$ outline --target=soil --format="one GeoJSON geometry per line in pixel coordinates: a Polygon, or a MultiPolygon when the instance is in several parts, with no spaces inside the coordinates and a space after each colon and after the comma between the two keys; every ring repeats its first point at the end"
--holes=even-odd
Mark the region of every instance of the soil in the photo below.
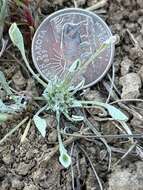
{"type": "MultiPolygon", "coordinates": [[[[125,139],[119,139],[111,137],[106,139],[113,151],[111,168],[108,172],[108,152],[100,140],[88,141],[85,139],[77,139],[68,146],[68,150],[71,151],[71,145],[74,145],[73,154],[73,166],[74,178],[72,175],[71,168],[65,169],[59,164],[58,157],[58,152],[54,148],[57,144],[57,136],[54,117],[48,114],[48,125],[46,139],[42,138],[32,123],[28,134],[23,144],[19,142],[26,126],[25,124],[5,141],[4,143],[0,144],[0,190],[98,190],[100,189],[96,178],[90,165],[89,159],[85,155],[83,149],[86,151],[101,181],[104,190],[143,190],[143,164],[142,139],[136,139],[138,146],[131,151],[127,156],[116,165],[115,164],[129,148],[129,142],[125,139]],[[49,157],[48,161],[42,161],[46,158],[49,157]],[[72,184],[74,180],[74,189],[72,184]]],[[[115,85],[118,90],[118,97],[128,99],[143,98],[143,9],[143,0],[108,0],[106,4],[95,12],[107,22],[113,33],[120,35],[120,41],[116,47],[116,53],[114,61],[115,69],[115,85]]],[[[13,47],[9,47],[0,59],[0,69],[5,73],[6,77],[10,81],[13,88],[18,91],[28,91],[29,95],[33,94],[37,96],[41,91],[39,86],[35,82],[27,73],[21,64],[23,64],[22,59],[18,53],[13,47]]],[[[119,105],[129,117],[128,126],[136,133],[143,133],[143,103],[137,102],[129,103],[119,105]]],[[[45,16],[55,11],[63,8],[74,7],[73,1],[65,0],[44,0],[39,3],[39,9],[40,19],[37,19],[37,26],[45,16]]],[[[84,96],[88,99],[97,99],[105,102],[108,95],[106,88],[110,83],[107,76],[99,83],[90,89],[84,90],[84,96]]],[[[32,117],[38,105],[38,104],[32,101],[27,110],[19,115],[11,121],[5,124],[1,124],[0,139],[23,118],[27,116],[32,117]]],[[[95,121],[91,115],[99,110],[89,110],[89,120],[94,123],[99,131],[105,135],[118,134],[119,130],[114,127],[113,123],[105,121],[99,121],[99,118],[95,121]]],[[[77,5],[84,9],[95,4],[99,0],[77,0],[77,5]]],[[[28,37],[26,43],[30,58],[30,49],[28,37]]],[[[36,7],[36,1],[30,1],[31,7],[36,7]]],[[[4,96],[3,91],[0,91],[1,97],[4,96]]]]}

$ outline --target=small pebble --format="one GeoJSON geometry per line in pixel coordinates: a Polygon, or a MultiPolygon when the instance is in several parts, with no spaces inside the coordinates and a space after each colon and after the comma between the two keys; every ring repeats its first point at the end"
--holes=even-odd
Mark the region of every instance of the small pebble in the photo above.
{"type": "Polygon", "coordinates": [[[140,96],[140,92],[139,90],[141,87],[141,80],[138,74],[134,73],[130,73],[120,78],[120,83],[122,86],[123,87],[122,90],[121,98],[124,99],[131,99],[138,98],[140,96]]]}
{"type": "Polygon", "coordinates": [[[121,75],[123,76],[127,74],[128,74],[130,69],[133,64],[133,63],[130,59],[129,60],[126,56],[123,61],[122,61],[120,65],[121,65],[121,75]]]}

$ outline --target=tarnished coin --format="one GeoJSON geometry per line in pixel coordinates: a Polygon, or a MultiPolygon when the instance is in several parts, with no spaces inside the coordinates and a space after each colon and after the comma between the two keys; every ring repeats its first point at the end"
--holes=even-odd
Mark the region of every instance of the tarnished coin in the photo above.
{"type": "MultiPolygon", "coordinates": [[[[100,17],[93,13],[82,9],[74,8],[68,8],[56,12],[47,17],[41,24],[37,30],[34,36],[32,44],[32,55],[34,63],[38,71],[44,79],[48,81],[53,79],[56,75],[61,81],[68,69],[75,60],[80,59],[82,64],[92,56],[100,46],[104,42],[112,36],[111,32],[107,25],[100,17]]],[[[81,72],[80,76],[75,76],[76,83],[83,79],[85,79],[85,88],[90,86],[98,82],[106,73],[110,67],[113,59],[114,51],[114,45],[111,45],[101,53],[96,60],[92,61],[90,65],[81,72]]]]}

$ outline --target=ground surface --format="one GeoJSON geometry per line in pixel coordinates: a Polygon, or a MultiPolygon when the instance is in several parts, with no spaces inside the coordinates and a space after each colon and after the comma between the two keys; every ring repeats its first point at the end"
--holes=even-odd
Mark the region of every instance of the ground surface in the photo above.
{"type": "MultiPolygon", "coordinates": [[[[40,162],[49,155],[57,143],[57,138],[54,119],[50,114],[47,135],[44,140],[32,124],[25,143],[20,144],[20,139],[25,126],[16,132],[4,143],[0,145],[0,190],[72,190],[72,184],[71,169],[66,170],[59,164],[57,152],[47,163],[40,162]]],[[[120,92],[119,97],[126,99],[143,98],[143,11],[143,0],[109,0],[106,5],[97,11],[109,25],[113,33],[120,35],[120,41],[116,48],[116,53],[114,61],[115,67],[115,83],[120,92]]],[[[112,160],[112,167],[108,173],[108,162],[106,149],[99,140],[89,141],[82,139],[78,139],[75,143],[73,154],[74,162],[73,168],[74,170],[74,176],[75,190],[100,190],[99,186],[88,161],[83,152],[78,145],[80,144],[87,152],[99,176],[105,190],[143,190],[143,175],[141,171],[143,170],[143,164],[141,160],[143,153],[139,150],[140,156],[137,156],[135,149],[122,161],[117,166],[113,166],[128,148],[128,144],[127,139],[118,139],[111,137],[106,140],[113,149],[112,160]]],[[[33,93],[38,94],[41,89],[35,87],[35,83],[27,77],[19,63],[18,60],[23,64],[20,55],[15,51],[11,51],[11,46],[0,59],[0,66],[6,75],[7,79],[11,80],[11,84],[17,91],[26,89],[33,93]],[[16,59],[12,55],[18,57],[16,59]]],[[[143,131],[143,111],[143,103],[132,103],[128,111],[124,109],[123,105],[119,105],[126,111],[130,118],[128,123],[131,129],[136,133],[142,133],[143,131]]],[[[48,1],[44,0],[40,5],[42,14],[47,15],[55,11],[65,7],[74,7],[73,2],[64,0],[52,0],[48,1]]],[[[1,125],[0,139],[19,121],[27,115],[31,118],[38,104],[32,103],[26,112],[16,117],[13,121],[1,125]]],[[[96,98],[96,99],[105,100],[108,94],[103,84],[108,82],[108,78],[105,79],[89,91],[85,96],[89,99],[96,98]]],[[[102,134],[118,134],[118,130],[113,126],[111,122],[101,122],[93,121],[102,134]]],[[[97,0],[77,0],[78,6],[85,8],[95,4],[97,0]]],[[[30,49],[28,45],[29,41],[27,41],[28,52],[30,49]]],[[[141,140],[137,139],[141,146],[141,140]]],[[[72,142],[69,147],[69,152],[71,146],[72,142]]],[[[36,6],[32,0],[33,5],[36,6]]]]}

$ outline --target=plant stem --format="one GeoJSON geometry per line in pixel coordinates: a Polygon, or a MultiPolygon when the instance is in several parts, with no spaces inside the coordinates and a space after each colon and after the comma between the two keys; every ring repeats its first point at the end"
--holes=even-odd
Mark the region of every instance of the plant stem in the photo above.
{"type": "Polygon", "coordinates": [[[63,149],[61,148],[63,147],[61,147],[63,143],[62,144],[62,140],[60,132],[60,112],[58,111],[56,111],[57,127],[58,136],[59,146],[59,150],[63,149]]]}
{"type": "Polygon", "coordinates": [[[36,80],[44,87],[46,88],[47,87],[47,83],[46,83],[41,79],[40,79],[30,66],[30,65],[26,57],[25,53],[21,52],[22,55],[26,65],[28,69],[36,80]]]}
{"type": "Polygon", "coordinates": [[[37,116],[42,112],[49,106],[47,104],[41,108],[40,109],[35,115],[37,115],[37,116]]]}
{"type": "Polygon", "coordinates": [[[81,104],[84,105],[88,105],[88,104],[100,106],[105,107],[106,103],[104,103],[96,101],[91,101],[85,100],[87,101],[81,100],[83,101],[77,101],[81,104]]]}
{"type": "Polygon", "coordinates": [[[0,144],[4,142],[6,139],[7,138],[11,135],[19,128],[28,120],[28,117],[25,118],[15,127],[9,132],[0,140],[0,144]]]}
{"type": "Polygon", "coordinates": [[[83,69],[87,67],[90,63],[98,57],[98,54],[99,56],[101,52],[102,53],[110,44],[103,43],[99,48],[100,49],[96,49],[98,50],[86,61],[84,62],[86,63],[81,64],[81,65],[77,71],[73,72],[69,72],[69,70],[64,79],[63,86],[69,86],[69,85],[72,81],[75,75],[78,74],[79,76],[79,73],[83,71],[83,69]]]}

